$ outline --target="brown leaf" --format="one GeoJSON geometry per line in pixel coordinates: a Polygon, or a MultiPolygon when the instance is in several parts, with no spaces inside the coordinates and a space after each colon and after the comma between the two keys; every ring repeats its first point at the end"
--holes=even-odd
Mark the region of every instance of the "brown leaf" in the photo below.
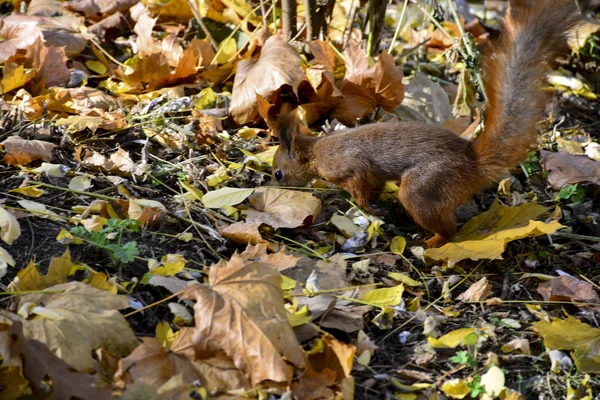
{"type": "Polygon", "coordinates": [[[248,209],[246,223],[259,225],[264,223],[274,228],[294,228],[305,224],[310,225],[320,212],[321,208],[321,201],[310,194],[306,192],[274,188],[258,188],[248,199],[257,211],[248,209]]]}
{"type": "Polygon", "coordinates": [[[404,97],[404,87],[402,83],[403,73],[395,64],[394,59],[386,52],[381,54],[375,66],[369,67],[367,58],[363,50],[354,45],[350,45],[346,50],[346,75],[339,88],[345,96],[336,106],[332,116],[346,125],[354,125],[357,119],[364,118],[378,106],[390,112],[401,103],[404,97]]]}
{"type": "Polygon", "coordinates": [[[196,73],[199,65],[202,66],[207,66],[213,58],[215,54],[211,46],[207,40],[193,39],[186,49],[184,50],[183,55],[179,58],[178,63],[173,74],[173,79],[178,80],[187,77],[196,73]]]}
{"type": "Polygon", "coordinates": [[[193,382],[201,377],[188,357],[176,353],[162,346],[156,338],[143,338],[143,343],[139,346],[129,355],[119,361],[119,366],[115,376],[118,385],[122,387],[128,384],[141,381],[149,385],[156,386],[161,386],[171,378],[176,375],[181,374],[184,382],[193,382]]]}
{"type": "Polygon", "coordinates": [[[286,254],[283,248],[279,252],[272,254],[267,254],[267,245],[263,243],[254,246],[250,245],[239,255],[248,260],[254,260],[258,258],[261,262],[269,265],[279,271],[281,271],[295,266],[300,258],[286,254]]]}
{"type": "Polygon", "coordinates": [[[136,42],[138,49],[138,55],[142,57],[151,55],[160,51],[160,48],[157,40],[155,40],[152,34],[153,28],[158,18],[153,19],[147,13],[143,13],[138,20],[134,28],[134,32],[138,35],[136,42]]]}
{"type": "Polygon", "coordinates": [[[249,382],[241,371],[237,369],[232,360],[223,352],[218,353],[215,357],[199,360],[195,359],[195,354],[192,343],[194,328],[183,328],[179,333],[172,345],[171,350],[177,354],[186,355],[192,362],[195,368],[199,371],[202,384],[209,392],[242,389],[248,390],[251,387],[249,382]]]}
{"type": "Polygon", "coordinates": [[[290,85],[295,92],[299,85],[306,77],[301,65],[301,59],[295,49],[284,40],[277,36],[272,36],[265,43],[258,60],[249,59],[240,61],[237,66],[237,71],[234,81],[230,111],[231,115],[238,124],[245,124],[255,121],[258,116],[258,104],[255,96],[259,95],[268,100],[271,95],[283,85],[290,85]]]}
{"type": "Polygon", "coordinates": [[[78,12],[83,13],[87,17],[98,15],[104,16],[118,12],[125,12],[132,6],[138,2],[138,0],[71,0],[65,2],[66,7],[78,12]]]}
{"type": "Polygon", "coordinates": [[[224,227],[219,227],[219,231],[224,237],[237,243],[253,245],[261,243],[266,243],[267,241],[263,239],[258,229],[259,225],[255,224],[251,224],[244,222],[238,222],[224,227]]]}
{"type": "Polygon", "coordinates": [[[5,164],[14,165],[24,165],[36,160],[40,159],[47,162],[50,162],[52,158],[52,152],[56,145],[52,143],[38,140],[27,140],[17,136],[10,136],[0,144],[3,146],[6,151],[3,161],[5,164]]]}
{"type": "Polygon", "coordinates": [[[52,391],[54,399],[66,399],[77,398],[95,400],[109,399],[113,397],[109,388],[101,388],[96,386],[97,380],[94,376],[73,371],[68,364],[51,353],[41,341],[25,338],[21,322],[14,322],[10,331],[12,339],[11,351],[13,355],[20,354],[24,361],[24,367],[23,374],[37,391],[42,386],[42,382],[48,377],[52,380],[52,391]]]}
{"type": "Polygon", "coordinates": [[[578,155],[573,155],[566,152],[550,152],[542,150],[541,154],[545,169],[550,171],[547,180],[556,190],[560,189],[566,185],[584,182],[594,183],[600,186],[600,162],[591,159],[586,156],[578,155]]]}
{"type": "Polygon", "coordinates": [[[596,303],[600,300],[593,286],[587,282],[568,275],[562,275],[540,284],[537,290],[544,299],[546,301],[584,301],[596,303]]]}
{"type": "Polygon", "coordinates": [[[126,296],[118,296],[76,281],[49,287],[50,293],[40,293],[24,295],[19,298],[18,309],[28,302],[38,305],[39,311],[43,316],[46,311],[60,319],[49,319],[42,316],[22,322],[27,337],[43,340],[50,350],[56,354],[73,368],[83,372],[91,372],[95,370],[96,362],[92,357],[92,351],[102,347],[120,356],[126,355],[137,346],[138,342],[129,325],[119,310],[129,307],[129,302],[126,296]]]}
{"type": "Polygon", "coordinates": [[[4,63],[10,58],[16,54],[18,50],[25,50],[35,43],[38,39],[42,39],[42,32],[38,25],[37,19],[22,15],[16,14],[12,14],[2,19],[2,27],[0,30],[0,36],[4,39],[0,44],[0,64],[4,63]]]}
{"type": "Polygon", "coordinates": [[[278,272],[269,266],[260,262],[248,262],[235,253],[227,264],[221,263],[211,267],[209,277],[210,286],[198,285],[189,288],[183,296],[197,300],[194,307],[196,327],[192,338],[197,359],[208,359],[222,352],[232,359],[236,367],[246,375],[253,386],[265,380],[284,382],[291,378],[287,361],[301,368],[305,362],[304,355],[288,322],[281,289],[281,278],[278,272]]]}
{"type": "Polygon", "coordinates": [[[492,292],[492,288],[485,277],[474,283],[464,292],[457,296],[456,300],[467,301],[482,301],[486,299],[490,296],[492,292]]]}
{"type": "Polygon", "coordinates": [[[56,47],[48,46],[40,39],[30,46],[27,53],[27,57],[31,60],[32,66],[37,72],[37,76],[34,80],[36,83],[36,89],[38,93],[41,92],[41,89],[55,86],[63,86],[68,83],[70,75],[70,71],[66,64],[68,60],[66,56],[65,49],[56,47]]]}

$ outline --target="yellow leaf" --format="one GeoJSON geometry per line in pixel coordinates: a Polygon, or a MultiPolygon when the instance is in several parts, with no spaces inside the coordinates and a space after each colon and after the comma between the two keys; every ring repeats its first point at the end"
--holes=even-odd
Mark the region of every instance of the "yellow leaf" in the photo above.
{"type": "Polygon", "coordinates": [[[195,109],[202,110],[209,108],[213,108],[217,100],[217,96],[213,89],[208,87],[201,91],[198,95],[196,100],[193,105],[195,109]]]}
{"type": "Polygon", "coordinates": [[[390,249],[392,253],[398,255],[402,255],[406,245],[406,240],[404,237],[400,236],[395,236],[392,240],[391,242],[390,249]]]}
{"type": "Polygon", "coordinates": [[[182,255],[176,254],[169,254],[162,257],[161,262],[162,265],[159,267],[150,269],[150,275],[167,276],[172,276],[183,270],[187,261],[182,255]]]}
{"type": "Polygon", "coordinates": [[[462,328],[450,332],[437,339],[430,337],[427,338],[429,344],[434,348],[454,348],[464,343],[465,339],[466,339],[471,335],[476,333],[475,328],[462,328]]]}
{"type": "Polygon", "coordinates": [[[155,334],[157,339],[163,347],[170,348],[176,336],[169,324],[166,322],[161,322],[156,325],[155,334]]]}
{"type": "Polygon", "coordinates": [[[229,37],[222,41],[219,45],[217,54],[216,59],[217,63],[222,64],[226,63],[233,57],[234,57],[237,52],[237,42],[233,37],[229,37]]]}
{"type": "Polygon", "coordinates": [[[297,281],[284,275],[281,275],[282,279],[282,283],[281,288],[285,291],[289,291],[293,290],[296,286],[297,285],[297,281]]]}
{"type": "Polygon", "coordinates": [[[363,300],[371,305],[379,307],[386,306],[392,307],[400,304],[404,290],[404,286],[405,285],[401,284],[396,286],[387,288],[374,289],[368,292],[364,295],[363,300]]]}
{"type": "Polygon", "coordinates": [[[91,278],[88,283],[91,286],[108,292],[112,294],[117,294],[118,290],[115,282],[113,281],[109,283],[108,279],[105,273],[101,272],[94,272],[90,270],[91,278]]]}
{"type": "Polygon", "coordinates": [[[408,286],[414,287],[417,286],[422,286],[422,283],[415,280],[402,273],[389,272],[387,276],[398,282],[400,282],[408,286]]]}
{"type": "Polygon", "coordinates": [[[204,193],[199,189],[193,186],[189,183],[186,181],[182,180],[178,182],[186,191],[192,195],[192,197],[199,201],[201,201],[203,197],[204,193]]]}
{"type": "Polygon", "coordinates": [[[71,233],[64,229],[62,229],[57,236],[56,240],[61,243],[64,244],[81,244],[84,242],[80,238],[74,237],[71,233]]]}
{"type": "Polygon", "coordinates": [[[442,389],[445,394],[453,398],[459,399],[463,399],[465,397],[470,393],[470,389],[465,380],[457,379],[453,379],[448,381],[447,381],[442,385],[442,389]]]}
{"type": "Polygon", "coordinates": [[[90,218],[81,221],[81,225],[89,232],[96,231],[101,231],[106,224],[108,220],[105,218],[95,215],[90,218]]]}
{"type": "Polygon", "coordinates": [[[56,121],[54,125],[61,126],[67,126],[67,130],[68,129],[73,132],[81,132],[88,128],[93,134],[101,126],[104,121],[102,117],[84,116],[75,115],[64,118],[61,118],[56,121]]]}
{"type": "Polygon", "coordinates": [[[104,75],[107,71],[107,70],[106,66],[102,63],[98,61],[94,60],[87,60],[85,64],[87,68],[96,73],[100,75],[104,75]]]}
{"type": "Polygon", "coordinates": [[[2,93],[7,93],[15,89],[19,88],[23,86],[28,82],[36,75],[35,72],[31,71],[26,72],[26,71],[23,65],[16,66],[16,65],[12,63],[5,64],[4,73],[0,84],[2,87],[2,93]]]}
{"type": "Polygon", "coordinates": [[[580,372],[588,373],[596,373],[600,372],[600,329],[592,327],[571,316],[566,319],[564,320],[555,320],[551,322],[545,321],[538,321],[533,324],[534,331],[543,337],[545,346],[549,349],[556,350],[574,350],[573,357],[576,365],[580,372]]]}
{"type": "Polygon", "coordinates": [[[547,223],[540,221],[535,221],[531,219],[538,217],[548,210],[534,202],[514,207],[504,206],[495,201],[489,211],[473,218],[464,225],[455,237],[454,241],[439,248],[429,249],[424,253],[426,257],[435,260],[446,260],[453,263],[466,259],[478,260],[483,259],[500,259],[508,242],[518,239],[546,234],[551,234],[564,226],[555,221],[547,223]]]}
{"type": "Polygon", "coordinates": [[[255,155],[258,160],[269,165],[270,166],[272,166],[273,158],[278,148],[278,146],[270,146],[268,150],[258,153],[255,155]]]}
{"type": "Polygon", "coordinates": [[[203,195],[203,202],[205,207],[210,208],[220,208],[229,205],[231,206],[236,205],[242,202],[253,193],[255,189],[247,189],[225,187],[217,190],[208,192],[203,195]]]}
{"type": "Polygon", "coordinates": [[[291,314],[288,314],[287,317],[288,321],[293,328],[296,327],[301,326],[309,322],[312,318],[312,316],[308,314],[308,307],[304,305],[301,309],[291,314]]]}
{"type": "Polygon", "coordinates": [[[0,237],[6,244],[10,245],[17,239],[18,239],[21,233],[19,223],[12,213],[7,211],[4,207],[0,206],[0,237]]]}
{"type": "Polygon", "coordinates": [[[18,193],[25,196],[35,198],[41,197],[43,195],[47,193],[47,192],[41,189],[39,189],[40,185],[35,185],[37,186],[28,186],[10,190],[9,192],[14,193],[18,193]]]}
{"type": "Polygon", "coordinates": [[[14,259],[13,258],[7,250],[6,250],[2,247],[0,247],[0,273],[1,275],[3,268],[5,273],[6,271],[6,266],[9,265],[14,267],[15,263],[14,259]]]}

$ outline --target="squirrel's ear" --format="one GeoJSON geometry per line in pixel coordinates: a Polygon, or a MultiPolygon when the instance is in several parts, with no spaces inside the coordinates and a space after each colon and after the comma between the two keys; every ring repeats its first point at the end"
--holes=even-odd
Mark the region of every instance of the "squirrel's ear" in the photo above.
{"type": "Polygon", "coordinates": [[[294,126],[286,124],[280,124],[278,132],[280,143],[280,145],[292,158],[294,153],[293,151],[294,139],[294,126]]]}

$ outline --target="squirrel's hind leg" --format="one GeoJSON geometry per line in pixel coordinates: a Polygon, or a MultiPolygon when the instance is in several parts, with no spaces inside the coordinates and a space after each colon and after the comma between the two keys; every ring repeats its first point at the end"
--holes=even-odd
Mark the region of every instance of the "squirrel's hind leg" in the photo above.
{"type": "Polygon", "coordinates": [[[435,233],[435,236],[425,241],[426,247],[437,247],[449,241],[456,232],[456,223],[455,206],[451,200],[439,193],[434,179],[430,180],[423,176],[415,174],[406,174],[403,178],[399,188],[398,195],[400,201],[411,216],[418,225],[427,230],[435,233]]]}

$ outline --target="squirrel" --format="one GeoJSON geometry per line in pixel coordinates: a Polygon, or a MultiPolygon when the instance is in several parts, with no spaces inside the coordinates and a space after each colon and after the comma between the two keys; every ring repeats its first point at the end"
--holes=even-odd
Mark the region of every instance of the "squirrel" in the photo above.
{"type": "Polygon", "coordinates": [[[364,210],[374,215],[382,215],[374,205],[388,180],[399,183],[398,198],[408,213],[419,226],[436,234],[425,242],[426,247],[437,247],[449,241],[457,231],[455,210],[479,191],[500,178],[505,171],[521,162],[537,141],[537,123],[544,118],[548,95],[543,89],[544,79],[551,68],[549,63],[564,47],[568,32],[585,18],[575,0],[512,0],[504,20],[500,38],[493,42],[483,58],[483,73],[484,89],[488,97],[485,126],[482,133],[474,140],[469,141],[444,128],[415,122],[390,121],[349,128],[327,136],[314,137],[306,126],[300,123],[295,113],[282,111],[271,126],[278,133],[280,144],[273,160],[272,183],[276,185],[305,186],[314,178],[320,177],[347,190],[364,210]]]}

